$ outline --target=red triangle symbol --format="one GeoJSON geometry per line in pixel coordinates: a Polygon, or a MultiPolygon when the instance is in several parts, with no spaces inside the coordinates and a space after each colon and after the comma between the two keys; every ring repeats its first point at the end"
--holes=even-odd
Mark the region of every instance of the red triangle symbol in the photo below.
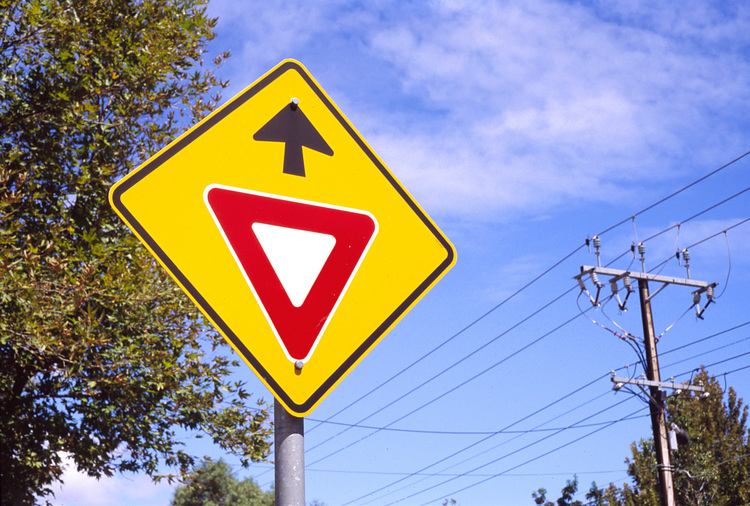
{"type": "Polygon", "coordinates": [[[368,212],[220,185],[212,184],[204,190],[204,201],[289,360],[293,361],[309,359],[374,239],[378,228],[376,219],[368,212]],[[258,233],[279,229],[275,244],[269,245],[270,239],[258,233]],[[301,279],[299,287],[293,286],[298,271],[301,279]],[[310,262],[305,262],[308,256],[316,257],[310,262]],[[311,247],[316,244],[323,244],[318,248],[311,247]]]}

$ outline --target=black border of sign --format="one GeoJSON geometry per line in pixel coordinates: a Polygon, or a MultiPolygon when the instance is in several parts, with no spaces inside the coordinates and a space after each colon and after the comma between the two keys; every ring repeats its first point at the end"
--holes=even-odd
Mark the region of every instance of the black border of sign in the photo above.
{"type": "Polygon", "coordinates": [[[130,177],[114,188],[111,199],[114,205],[131,227],[143,239],[171,273],[191,295],[205,313],[216,323],[223,335],[229,339],[282,401],[297,414],[305,413],[327,394],[336,383],[410,307],[453,263],[455,256],[453,247],[373,152],[301,65],[294,61],[288,61],[283,63],[191,131],[149,162],[130,177]],[[444,247],[447,253],[446,258],[394,311],[308,399],[301,404],[295,404],[287,394],[234,333],[218,314],[122,203],[122,195],[140,181],[153,172],[177,153],[238,108],[277,78],[289,70],[297,71],[380,171],[444,247]]]}

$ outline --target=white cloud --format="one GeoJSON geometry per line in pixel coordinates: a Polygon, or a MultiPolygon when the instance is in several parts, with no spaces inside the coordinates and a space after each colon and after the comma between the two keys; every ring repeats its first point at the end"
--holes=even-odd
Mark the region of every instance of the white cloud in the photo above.
{"type": "MultiPolygon", "coordinates": [[[[747,78],[736,78],[738,67],[748,71],[748,65],[731,45],[721,50],[706,45],[713,43],[718,26],[696,27],[695,23],[663,32],[631,24],[620,24],[600,18],[592,9],[558,2],[538,1],[534,2],[481,2],[442,4],[423,19],[405,19],[372,35],[372,45],[402,71],[404,92],[427,95],[432,106],[448,110],[445,129],[409,135],[411,143],[429,147],[414,152],[415,181],[427,179],[435,166],[451,175],[442,179],[442,187],[434,187],[434,177],[427,184],[435,206],[451,208],[472,196],[464,211],[542,208],[568,198],[607,198],[607,191],[619,183],[628,183],[646,175],[652,183],[672,174],[667,158],[682,160],[687,150],[696,153],[695,140],[707,142],[702,150],[713,156],[737,142],[737,134],[725,139],[721,147],[710,145],[715,118],[721,111],[748,104],[747,78]],[[695,41],[686,45],[680,37],[688,30],[695,41]],[[450,138],[457,134],[463,139],[457,143],[450,138]]],[[[393,159],[406,160],[404,145],[405,130],[387,132],[393,139],[379,139],[382,145],[393,145],[393,159]]],[[[725,28],[740,29],[740,24],[733,20],[716,19],[725,28]]],[[[682,17],[695,20],[703,15],[703,7],[682,17]]]]}
{"type": "Polygon", "coordinates": [[[667,7],[647,2],[572,3],[550,0],[396,2],[352,4],[337,0],[325,2],[244,3],[215,1],[215,13],[226,18],[223,26],[244,44],[231,67],[248,83],[281,58],[295,56],[312,68],[328,72],[326,82],[336,86],[334,97],[359,128],[389,166],[429,210],[494,220],[509,214],[543,212],[563,202],[606,200],[616,190],[623,199],[637,194],[635,184],[654,185],[684,174],[685,166],[697,174],[721,164],[744,148],[750,102],[750,63],[747,58],[750,12],[739,3],[725,7],[691,2],[667,7]]]}
{"type": "Polygon", "coordinates": [[[56,506],[118,506],[122,505],[135,506],[162,506],[169,503],[173,494],[174,486],[165,482],[155,483],[146,475],[118,475],[108,478],[97,479],[77,471],[73,462],[69,457],[64,457],[64,464],[66,468],[62,478],[62,485],[53,488],[54,497],[45,498],[56,506]]]}

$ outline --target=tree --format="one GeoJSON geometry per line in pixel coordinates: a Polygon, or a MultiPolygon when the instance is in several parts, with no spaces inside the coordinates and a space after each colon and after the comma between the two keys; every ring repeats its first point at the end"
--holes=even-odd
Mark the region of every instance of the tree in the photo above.
{"type": "Polygon", "coordinates": [[[584,506],[581,501],[574,500],[574,497],[578,489],[578,481],[577,476],[574,476],[573,480],[567,480],[566,486],[562,489],[560,498],[553,502],[546,499],[547,490],[543,488],[538,489],[538,491],[532,493],[532,497],[537,505],[548,506],[564,506],[568,505],[573,506],[584,506]]]}
{"type": "Polygon", "coordinates": [[[214,108],[220,97],[213,92],[227,85],[215,77],[214,70],[227,53],[205,67],[202,57],[217,20],[207,18],[203,0],[0,0],[0,503],[29,505],[50,492],[49,484],[61,478],[63,455],[69,455],[79,470],[97,478],[117,472],[146,472],[157,480],[165,475],[170,479],[187,473],[197,458],[183,450],[177,429],[206,433],[223,448],[240,455],[245,465],[268,455],[268,410],[262,400],[250,407],[243,382],[230,382],[229,375],[238,362],[216,351],[225,341],[205,324],[196,308],[109,208],[107,197],[110,185],[214,108]]]}
{"type": "Polygon", "coordinates": [[[229,465],[221,461],[206,461],[191,474],[182,486],[177,487],[170,506],[274,506],[274,492],[263,492],[257,484],[250,478],[241,481],[237,480],[229,465]]]}
{"type": "MultiPolygon", "coordinates": [[[[750,431],[747,427],[748,409],[731,386],[724,401],[724,394],[718,381],[702,369],[693,382],[702,382],[710,396],[701,398],[690,391],[668,398],[667,425],[673,424],[689,433],[690,441],[672,453],[672,462],[677,504],[688,506],[693,505],[740,506],[750,504],[750,431]]],[[[639,504],[659,506],[658,478],[655,471],[656,461],[653,448],[653,438],[631,446],[632,459],[628,459],[628,473],[635,482],[634,494],[640,497],[639,504]]]]}
{"type": "MultiPolygon", "coordinates": [[[[673,424],[687,432],[690,440],[671,452],[676,503],[682,506],[714,505],[719,506],[738,506],[750,504],[750,430],[747,426],[748,409],[731,386],[725,396],[718,381],[703,369],[693,378],[693,384],[703,383],[709,395],[706,399],[688,390],[667,399],[667,424],[673,424]]],[[[594,482],[586,496],[591,506],[657,506],[661,504],[656,460],[652,437],[631,445],[631,457],[626,460],[628,473],[633,480],[633,486],[625,484],[620,488],[611,484],[605,489],[599,489],[594,482]]],[[[533,493],[536,504],[543,504],[546,498],[539,502],[538,493],[533,493]]]]}

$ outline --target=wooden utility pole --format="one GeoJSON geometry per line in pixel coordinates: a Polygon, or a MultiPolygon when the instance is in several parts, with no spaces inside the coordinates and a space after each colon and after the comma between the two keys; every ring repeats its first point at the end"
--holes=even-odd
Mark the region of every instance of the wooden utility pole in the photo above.
{"type": "MultiPolygon", "coordinates": [[[[649,403],[652,425],[655,451],[658,465],[661,502],[662,506],[676,506],[674,486],[664,404],[666,393],[661,387],[661,383],[652,311],[650,302],[653,297],[669,284],[681,285],[697,288],[693,293],[693,303],[697,307],[698,317],[702,317],[702,313],[713,300],[713,290],[716,284],[689,279],[689,272],[687,279],[664,276],[642,272],[633,272],[606,268],[599,266],[581,266],[581,273],[574,277],[579,281],[581,289],[585,290],[583,277],[589,274],[596,287],[595,297],[589,294],[592,304],[599,306],[599,295],[604,284],[600,282],[598,276],[609,276],[613,294],[619,298],[616,284],[622,280],[630,295],[630,279],[638,279],[638,286],[643,326],[649,394],[649,403]],[[649,293],[649,280],[663,284],[653,293],[649,293]],[[700,310],[700,297],[704,292],[707,297],[707,304],[700,310]]],[[[625,383],[639,383],[634,380],[616,379],[612,380],[625,383]]],[[[620,308],[624,309],[625,302],[620,302],[620,308]]]]}
{"type": "MultiPolygon", "coordinates": [[[[668,442],[668,434],[664,406],[665,392],[656,386],[650,386],[649,404],[654,440],[654,444],[659,474],[660,492],[662,506],[676,506],[673,477],[668,442]]],[[[640,278],[638,282],[647,364],[647,378],[652,381],[661,382],[651,304],[649,296],[648,281],[640,278]]]]}

